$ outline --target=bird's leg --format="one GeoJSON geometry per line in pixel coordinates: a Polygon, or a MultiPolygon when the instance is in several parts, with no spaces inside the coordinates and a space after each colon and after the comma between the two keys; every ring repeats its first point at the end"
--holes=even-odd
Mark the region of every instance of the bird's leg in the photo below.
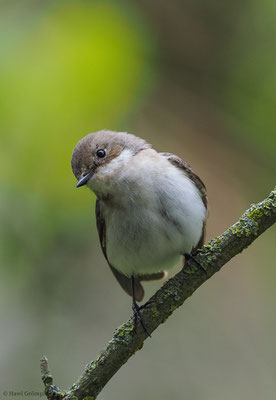
{"type": "Polygon", "coordinates": [[[131,282],[132,300],[133,319],[134,330],[136,333],[137,324],[137,320],[139,320],[144,330],[149,337],[151,337],[151,336],[144,322],[140,313],[140,310],[144,308],[144,306],[139,307],[137,303],[136,302],[135,295],[134,276],[131,276],[131,282]]]}
{"type": "Polygon", "coordinates": [[[191,253],[184,253],[185,260],[185,264],[187,263],[189,266],[189,261],[192,259],[206,274],[206,270],[200,261],[197,260],[196,256],[200,251],[200,249],[196,250],[195,252],[191,253]]]}

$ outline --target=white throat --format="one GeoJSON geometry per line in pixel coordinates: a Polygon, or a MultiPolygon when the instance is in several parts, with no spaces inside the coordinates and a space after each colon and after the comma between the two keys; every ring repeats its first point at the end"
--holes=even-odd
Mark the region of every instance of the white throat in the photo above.
{"type": "Polygon", "coordinates": [[[94,191],[98,198],[107,197],[113,197],[121,189],[119,188],[122,175],[127,168],[133,157],[133,152],[128,149],[124,149],[119,155],[106,165],[100,167],[96,174],[90,179],[88,183],[88,187],[93,191],[94,191]]]}

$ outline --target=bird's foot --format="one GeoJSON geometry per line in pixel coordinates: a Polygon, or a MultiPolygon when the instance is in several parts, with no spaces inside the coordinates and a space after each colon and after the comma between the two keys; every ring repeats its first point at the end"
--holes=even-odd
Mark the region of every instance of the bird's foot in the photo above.
{"type": "Polygon", "coordinates": [[[140,313],[140,311],[146,307],[149,303],[150,302],[148,302],[143,305],[139,307],[137,303],[135,302],[134,301],[132,305],[133,315],[133,323],[135,333],[137,330],[137,321],[141,321],[140,322],[144,330],[149,337],[151,337],[151,336],[144,322],[140,313]]]}
{"type": "Polygon", "coordinates": [[[185,265],[188,264],[189,266],[189,261],[192,260],[206,273],[207,272],[205,268],[200,261],[197,260],[196,255],[200,253],[200,248],[193,253],[186,253],[184,254],[185,260],[185,265]]]}

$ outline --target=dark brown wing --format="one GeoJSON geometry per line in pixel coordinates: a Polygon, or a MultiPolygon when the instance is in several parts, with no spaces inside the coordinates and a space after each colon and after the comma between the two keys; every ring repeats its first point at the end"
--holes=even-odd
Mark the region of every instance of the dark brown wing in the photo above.
{"type": "MultiPolygon", "coordinates": [[[[113,267],[109,262],[107,257],[106,246],[106,234],[105,221],[101,209],[100,201],[98,199],[96,202],[96,220],[98,232],[103,253],[110,267],[112,272],[118,281],[121,286],[130,296],[132,295],[131,286],[131,279],[120,272],[113,267]]],[[[135,278],[134,284],[135,296],[137,301],[141,301],[144,296],[144,290],[138,278],[135,278]]]]}
{"type": "MultiPolygon", "coordinates": [[[[208,210],[207,206],[208,202],[207,197],[207,191],[205,186],[201,179],[196,175],[192,169],[189,164],[184,161],[179,157],[171,153],[167,153],[163,152],[162,153],[158,153],[168,159],[172,164],[181,169],[182,169],[189,178],[192,179],[195,185],[199,191],[201,196],[202,201],[206,209],[206,211],[208,210]]],[[[201,237],[198,243],[193,250],[193,251],[197,249],[202,247],[204,243],[206,227],[207,211],[205,220],[203,224],[202,233],[201,237]]]]}

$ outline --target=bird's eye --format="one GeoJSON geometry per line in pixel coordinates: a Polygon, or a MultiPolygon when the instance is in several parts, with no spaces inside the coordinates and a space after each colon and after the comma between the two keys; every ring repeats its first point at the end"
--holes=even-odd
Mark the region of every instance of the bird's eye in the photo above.
{"type": "Polygon", "coordinates": [[[98,149],[96,153],[99,158],[101,158],[105,157],[106,153],[104,149],[98,149]]]}

